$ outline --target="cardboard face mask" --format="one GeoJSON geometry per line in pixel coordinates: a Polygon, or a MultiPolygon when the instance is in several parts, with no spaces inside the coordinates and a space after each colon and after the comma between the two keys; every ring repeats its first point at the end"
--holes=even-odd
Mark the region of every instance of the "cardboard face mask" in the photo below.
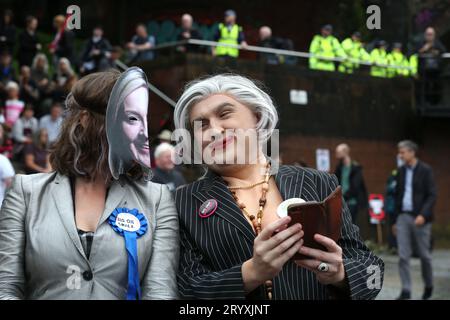
{"type": "Polygon", "coordinates": [[[126,70],[117,81],[114,86],[109,99],[106,114],[106,128],[109,147],[109,165],[113,178],[118,179],[121,174],[125,174],[137,164],[150,169],[150,154],[148,134],[147,116],[149,108],[149,96],[147,79],[145,73],[139,68],[133,67],[126,70]]]}

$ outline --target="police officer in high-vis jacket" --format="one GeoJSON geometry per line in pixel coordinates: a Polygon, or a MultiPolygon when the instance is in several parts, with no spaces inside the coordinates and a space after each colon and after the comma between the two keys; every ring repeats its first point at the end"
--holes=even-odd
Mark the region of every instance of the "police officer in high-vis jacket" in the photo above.
{"type": "Polygon", "coordinates": [[[341,63],[338,68],[340,72],[348,73],[352,73],[359,68],[359,62],[370,62],[370,55],[365,49],[361,40],[361,33],[356,31],[352,35],[352,36],[345,39],[341,44],[342,48],[347,56],[347,60],[341,63]]]}
{"type": "Polygon", "coordinates": [[[309,59],[309,65],[311,69],[329,71],[335,71],[336,67],[335,65],[335,61],[329,59],[338,58],[346,59],[346,55],[340,44],[339,40],[332,35],[333,30],[333,26],[329,25],[324,25],[321,29],[321,34],[315,35],[311,43],[309,52],[312,55],[309,59]]]}
{"type": "MultiPolygon", "coordinates": [[[[226,44],[237,45],[241,45],[246,46],[246,44],[242,27],[236,24],[236,15],[235,11],[231,10],[226,10],[224,17],[224,23],[219,24],[214,37],[214,40],[220,43],[226,44]]],[[[213,55],[220,56],[227,56],[235,58],[239,57],[239,49],[234,47],[226,46],[222,46],[218,45],[217,47],[213,49],[213,55]]]]}

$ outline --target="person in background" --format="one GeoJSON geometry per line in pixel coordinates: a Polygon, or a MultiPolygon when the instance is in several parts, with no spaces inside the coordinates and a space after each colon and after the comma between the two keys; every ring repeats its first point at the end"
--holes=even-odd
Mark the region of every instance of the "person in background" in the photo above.
{"type": "Polygon", "coordinates": [[[48,135],[46,129],[41,129],[33,135],[33,143],[27,145],[24,149],[24,166],[26,174],[41,173],[47,173],[53,171],[49,161],[48,142],[48,135]]]}
{"type": "Polygon", "coordinates": [[[388,60],[387,45],[386,41],[382,40],[381,40],[376,43],[376,47],[372,50],[370,54],[372,66],[371,67],[370,74],[375,77],[387,77],[387,69],[386,65],[388,64],[388,60]]]}
{"type": "Polygon", "coordinates": [[[399,67],[403,68],[395,68],[389,67],[387,70],[387,77],[391,78],[399,76],[407,76],[411,73],[408,68],[410,67],[408,58],[403,54],[402,49],[402,44],[399,42],[395,42],[393,45],[392,50],[387,57],[387,63],[392,66],[399,67]]]}
{"type": "Polygon", "coordinates": [[[23,110],[25,105],[24,101],[19,100],[19,95],[20,89],[17,83],[11,80],[6,86],[7,98],[5,105],[4,112],[5,120],[5,124],[8,130],[11,129],[14,124],[19,118],[23,110]]]}
{"type": "MultiPolygon", "coordinates": [[[[236,24],[236,12],[233,10],[227,10],[224,14],[224,22],[219,24],[214,36],[214,41],[225,44],[248,46],[247,45],[242,27],[236,24]]],[[[212,54],[216,56],[226,56],[236,58],[239,56],[239,49],[226,46],[222,46],[218,45],[218,46],[212,49],[212,54]]]]}
{"type": "Polygon", "coordinates": [[[157,137],[159,141],[160,144],[165,143],[171,144],[172,142],[171,138],[172,136],[172,132],[169,130],[165,129],[164,131],[163,129],[157,137]]]}
{"type": "Polygon", "coordinates": [[[48,136],[48,143],[50,147],[56,140],[59,134],[61,128],[62,118],[62,108],[60,102],[54,102],[50,110],[50,114],[42,116],[39,122],[39,129],[46,129],[48,136]]]}
{"type": "Polygon", "coordinates": [[[15,70],[12,65],[12,55],[7,52],[5,52],[1,54],[0,59],[0,97],[5,98],[6,90],[6,85],[11,81],[16,81],[16,75],[15,70]]]}
{"type": "Polygon", "coordinates": [[[2,124],[0,124],[0,154],[5,155],[8,159],[12,159],[13,153],[13,144],[12,139],[8,137],[2,124]]]}
{"type": "Polygon", "coordinates": [[[19,95],[22,100],[26,103],[30,103],[35,105],[39,102],[40,98],[40,93],[36,83],[31,79],[31,70],[29,66],[23,65],[20,69],[19,83],[20,91],[19,95]]]}
{"type": "Polygon", "coordinates": [[[54,88],[55,84],[51,79],[49,72],[49,64],[46,55],[42,53],[38,53],[33,60],[31,71],[31,79],[36,85],[39,92],[39,102],[36,106],[36,116],[40,117],[44,114],[48,113],[48,110],[52,102],[52,92],[54,88]]]}
{"type": "MultiPolygon", "coordinates": [[[[259,30],[259,42],[258,46],[269,48],[278,49],[283,49],[283,40],[277,37],[273,37],[271,28],[267,26],[262,26],[259,30]]],[[[279,64],[281,57],[275,54],[271,53],[261,53],[260,56],[261,60],[269,64],[279,64]]]]}
{"type": "Polygon", "coordinates": [[[352,73],[360,67],[359,62],[370,62],[370,56],[365,49],[361,40],[361,33],[357,31],[352,34],[352,36],[345,39],[341,44],[342,48],[344,51],[348,59],[339,64],[338,71],[346,73],[352,73]],[[347,60],[352,58],[352,61],[347,60]]]}
{"type": "MultiPolygon", "coordinates": [[[[186,13],[181,18],[181,32],[177,37],[177,41],[180,41],[192,39],[202,39],[202,36],[198,30],[193,27],[193,18],[190,14],[186,13]]],[[[190,44],[186,44],[177,46],[177,51],[187,53],[187,52],[192,53],[192,52],[197,53],[202,51],[202,47],[198,45],[190,44]]]]}
{"type": "Polygon", "coordinates": [[[87,42],[81,56],[81,66],[80,71],[82,75],[88,74],[94,72],[101,71],[105,70],[108,66],[107,61],[111,54],[111,50],[112,48],[110,43],[104,36],[104,31],[102,27],[98,26],[93,29],[93,34],[91,38],[87,42]]]}
{"type": "Polygon", "coordinates": [[[11,186],[13,178],[15,174],[14,168],[13,167],[10,161],[5,155],[1,154],[0,155],[0,206],[2,205],[5,194],[7,189],[11,186]]]}
{"type": "Polygon", "coordinates": [[[399,260],[399,270],[401,281],[402,289],[398,300],[411,299],[411,282],[409,261],[411,257],[414,243],[421,261],[422,275],[425,287],[423,292],[422,299],[425,300],[431,298],[433,290],[433,280],[431,246],[431,236],[433,216],[433,210],[437,196],[436,185],[434,180],[432,168],[417,157],[418,148],[417,144],[409,140],[405,140],[398,143],[398,152],[399,158],[405,163],[400,168],[397,177],[396,193],[397,197],[396,202],[396,214],[392,228],[393,233],[397,236],[397,240],[399,260]]]}
{"type": "Polygon", "coordinates": [[[170,191],[174,194],[177,187],[186,184],[186,182],[182,174],[176,169],[174,161],[175,152],[175,148],[170,144],[166,143],[162,143],[155,148],[154,156],[156,167],[153,171],[153,176],[152,180],[153,182],[167,185],[170,191]]]}
{"type": "Polygon", "coordinates": [[[339,42],[333,35],[333,26],[329,24],[322,26],[320,34],[315,35],[310,45],[309,51],[313,56],[309,58],[309,65],[310,69],[320,70],[327,71],[335,71],[336,67],[335,61],[328,60],[325,58],[346,58],[346,55],[339,42]]]}
{"type": "Polygon", "coordinates": [[[0,53],[7,53],[12,54],[15,46],[16,36],[16,27],[13,22],[13,12],[10,10],[5,10],[0,23],[0,53]]]}
{"type": "Polygon", "coordinates": [[[362,172],[362,166],[352,159],[350,155],[350,147],[346,144],[341,144],[336,147],[336,157],[339,162],[335,170],[335,175],[337,176],[338,180],[342,187],[343,196],[349,208],[352,218],[352,223],[357,224],[358,211],[368,208],[368,196],[362,172]]]}
{"type": "Polygon", "coordinates": [[[39,53],[34,57],[33,62],[31,68],[31,78],[37,85],[41,93],[47,92],[47,89],[50,83],[49,67],[48,60],[45,54],[39,53]]]}
{"type": "Polygon", "coordinates": [[[410,64],[414,71],[418,71],[421,82],[420,89],[426,102],[435,105],[440,102],[442,94],[442,85],[440,80],[441,70],[443,69],[442,62],[442,54],[446,52],[446,48],[436,36],[435,28],[429,27],[425,30],[424,39],[418,46],[414,53],[410,58],[410,64]]]}
{"type": "Polygon", "coordinates": [[[154,51],[151,49],[156,45],[155,37],[151,35],[148,35],[147,29],[144,24],[141,23],[136,26],[136,33],[131,40],[126,46],[129,51],[129,63],[152,60],[154,59],[154,51]]]}
{"type": "Polygon", "coordinates": [[[111,52],[106,62],[106,66],[105,69],[112,68],[117,68],[117,62],[119,61],[123,54],[123,49],[119,46],[114,46],[113,48],[112,46],[111,52]]]}
{"type": "Polygon", "coordinates": [[[67,29],[65,24],[67,19],[62,15],[56,15],[53,21],[53,25],[56,30],[56,34],[54,39],[49,46],[49,50],[53,55],[53,59],[54,65],[58,64],[61,58],[67,58],[71,64],[74,64],[74,40],[75,36],[73,32],[67,29]]]}
{"type": "Polygon", "coordinates": [[[386,185],[385,193],[384,210],[387,215],[389,228],[388,234],[387,238],[388,246],[391,250],[396,251],[397,247],[397,241],[395,236],[392,231],[392,225],[394,225],[394,221],[396,214],[396,209],[397,193],[396,195],[397,187],[398,169],[404,164],[397,156],[397,167],[392,171],[387,180],[386,185]]]}
{"type": "Polygon", "coordinates": [[[57,73],[56,71],[54,82],[55,80],[55,87],[53,93],[54,99],[59,101],[68,94],[78,78],[74,71],[70,62],[68,58],[60,58],[58,65],[57,73]]]}
{"type": "Polygon", "coordinates": [[[24,109],[21,116],[14,124],[12,130],[12,137],[14,142],[15,154],[20,154],[22,151],[24,146],[33,142],[32,140],[33,136],[38,130],[38,120],[34,116],[33,105],[27,104],[24,109]]]}
{"type": "Polygon", "coordinates": [[[42,49],[42,45],[39,42],[36,32],[38,25],[38,21],[36,17],[32,16],[28,16],[26,19],[26,28],[19,36],[19,43],[18,58],[20,66],[28,66],[30,67],[36,54],[42,49]]]}

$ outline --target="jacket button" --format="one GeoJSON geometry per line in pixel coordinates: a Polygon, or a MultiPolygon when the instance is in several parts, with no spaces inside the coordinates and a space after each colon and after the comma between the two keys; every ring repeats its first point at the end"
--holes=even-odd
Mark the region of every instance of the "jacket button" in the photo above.
{"type": "Polygon", "coordinates": [[[92,272],[90,271],[84,271],[82,275],[84,280],[88,281],[92,280],[93,276],[92,272]]]}

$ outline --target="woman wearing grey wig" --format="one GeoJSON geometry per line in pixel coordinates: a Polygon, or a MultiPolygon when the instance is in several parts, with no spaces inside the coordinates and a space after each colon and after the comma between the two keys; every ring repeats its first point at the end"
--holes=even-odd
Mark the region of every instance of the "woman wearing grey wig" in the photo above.
{"type": "MultiPolygon", "coordinates": [[[[298,223],[288,227],[290,216],[277,215],[279,206],[285,199],[300,198],[306,201],[322,201],[339,186],[335,176],[316,170],[285,165],[280,166],[278,172],[271,171],[271,162],[263,153],[262,146],[272,135],[278,121],[278,114],[270,96],[249,79],[238,75],[220,74],[190,82],[175,106],[174,119],[176,128],[189,133],[202,155],[208,171],[204,177],[186,186],[177,189],[175,199],[180,221],[180,268],[178,274],[178,284],[182,298],[209,299],[323,299],[337,298],[374,299],[380,290],[383,278],[384,263],[368,249],[360,237],[358,229],[352,222],[347,206],[343,205],[341,236],[337,242],[323,235],[315,234],[313,239],[324,247],[320,250],[303,245],[304,228],[298,223]],[[250,143],[239,143],[241,132],[248,136],[256,131],[257,138],[253,150],[250,143]],[[295,253],[300,253],[309,259],[293,261],[295,253]],[[245,155],[246,162],[236,161],[240,155],[245,155]]],[[[183,139],[182,144],[188,144],[191,140],[183,139]]],[[[183,151],[190,148],[183,145],[183,151]]],[[[191,156],[189,152],[182,156],[191,156]]]]}

